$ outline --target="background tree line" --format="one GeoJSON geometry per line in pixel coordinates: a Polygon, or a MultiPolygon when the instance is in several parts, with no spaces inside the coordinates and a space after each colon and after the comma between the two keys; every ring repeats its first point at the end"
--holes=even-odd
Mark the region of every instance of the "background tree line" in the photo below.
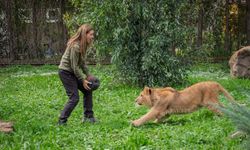
{"type": "Polygon", "coordinates": [[[214,0],[209,1],[201,0],[177,0],[161,1],[157,0],[145,1],[123,0],[111,1],[89,0],[82,1],[80,0],[70,0],[67,6],[69,11],[63,16],[66,22],[70,32],[74,32],[79,25],[87,22],[93,24],[96,29],[97,33],[96,45],[95,45],[98,58],[109,55],[112,57],[112,61],[120,71],[121,77],[142,85],[156,86],[162,86],[178,84],[184,81],[187,76],[188,65],[195,60],[226,59],[237,49],[250,43],[250,8],[250,1],[214,0]]]}

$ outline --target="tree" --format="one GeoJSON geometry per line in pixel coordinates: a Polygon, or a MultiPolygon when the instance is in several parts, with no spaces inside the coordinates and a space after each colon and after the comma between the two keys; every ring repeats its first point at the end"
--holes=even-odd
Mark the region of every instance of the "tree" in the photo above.
{"type": "Polygon", "coordinates": [[[201,1],[199,5],[198,16],[197,27],[198,25],[197,29],[198,27],[198,33],[197,42],[197,46],[199,49],[202,45],[202,39],[203,25],[203,20],[204,12],[203,5],[203,1],[201,1]]]}
{"type": "Polygon", "coordinates": [[[182,12],[185,8],[186,4],[184,1],[177,3],[174,1],[159,1],[155,0],[150,2],[144,1],[131,2],[127,3],[127,13],[128,11],[127,19],[120,26],[126,27],[117,29],[116,35],[115,37],[118,43],[116,49],[113,53],[113,61],[121,72],[121,76],[142,86],[146,85],[151,86],[169,86],[182,83],[187,76],[188,65],[181,55],[176,56],[176,50],[183,51],[190,46],[185,43],[192,33],[190,29],[185,27],[185,21],[181,18],[182,12]]]}
{"type": "Polygon", "coordinates": [[[229,21],[229,0],[226,0],[226,7],[225,5],[226,9],[226,13],[225,11],[226,19],[226,23],[225,38],[225,50],[228,51],[230,50],[230,36],[229,21]]]}
{"type": "Polygon", "coordinates": [[[247,20],[246,18],[247,22],[247,45],[250,45],[250,1],[248,0],[246,1],[247,5],[247,20]]]}

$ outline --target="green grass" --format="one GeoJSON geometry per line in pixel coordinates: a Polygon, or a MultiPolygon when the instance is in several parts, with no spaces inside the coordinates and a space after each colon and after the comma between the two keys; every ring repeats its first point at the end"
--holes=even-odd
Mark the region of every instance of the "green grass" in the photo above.
{"type": "MultiPolygon", "coordinates": [[[[147,112],[147,109],[143,107],[137,108],[134,107],[134,100],[141,90],[139,87],[123,84],[116,80],[114,69],[110,66],[90,67],[91,73],[100,78],[101,82],[101,86],[94,94],[94,106],[95,116],[101,121],[93,125],[88,123],[84,124],[81,123],[83,102],[81,96],[81,100],[69,119],[67,126],[57,126],[57,122],[60,112],[67,100],[66,94],[57,74],[57,66],[52,66],[46,65],[37,67],[31,66],[13,66],[5,68],[0,68],[0,119],[14,122],[15,132],[8,134],[0,133],[0,149],[86,149],[206,149],[213,150],[224,149],[239,149],[242,142],[241,138],[231,139],[228,136],[236,129],[230,120],[225,117],[219,117],[215,115],[207,109],[201,109],[193,113],[184,115],[172,115],[166,123],[156,124],[151,122],[137,128],[131,126],[130,121],[136,119],[147,112]]],[[[250,80],[236,79],[230,78],[228,68],[222,65],[216,65],[207,64],[194,67],[190,73],[188,81],[185,85],[179,86],[174,88],[182,89],[194,83],[207,80],[214,80],[220,83],[240,102],[246,102],[247,96],[247,92],[250,88],[250,80]]],[[[227,103],[225,99],[222,95],[221,99],[223,103],[227,103]]]]}

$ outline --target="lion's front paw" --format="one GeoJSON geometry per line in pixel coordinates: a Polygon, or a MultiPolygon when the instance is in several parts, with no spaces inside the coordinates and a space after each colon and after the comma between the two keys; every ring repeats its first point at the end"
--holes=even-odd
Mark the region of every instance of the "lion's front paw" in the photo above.
{"type": "Polygon", "coordinates": [[[133,122],[132,120],[132,125],[135,126],[140,126],[141,124],[138,120],[134,120],[133,122]]]}

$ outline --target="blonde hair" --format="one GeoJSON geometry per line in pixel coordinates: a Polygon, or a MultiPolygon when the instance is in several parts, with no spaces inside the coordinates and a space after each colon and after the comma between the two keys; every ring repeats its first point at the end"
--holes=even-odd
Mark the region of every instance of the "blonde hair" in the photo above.
{"type": "Polygon", "coordinates": [[[88,33],[92,30],[94,30],[91,25],[87,24],[84,24],[80,26],[75,34],[69,39],[67,43],[67,47],[71,47],[73,45],[77,42],[79,41],[80,51],[81,55],[85,55],[86,51],[88,47],[88,45],[86,37],[87,33],[88,33]]]}

